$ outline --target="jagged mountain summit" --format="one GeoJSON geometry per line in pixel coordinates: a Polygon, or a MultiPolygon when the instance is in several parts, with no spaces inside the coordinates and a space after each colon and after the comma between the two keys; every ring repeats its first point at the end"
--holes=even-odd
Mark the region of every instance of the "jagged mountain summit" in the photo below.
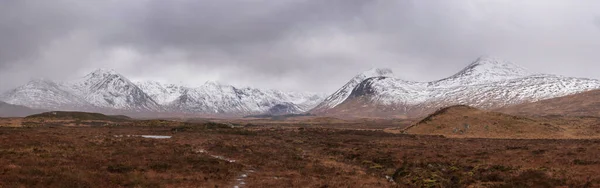
{"type": "Polygon", "coordinates": [[[149,111],[161,111],[162,107],[152,98],[135,84],[125,77],[113,70],[99,69],[78,80],[72,82],[68,82],[68,86],[72,89],[72,92],[77,94],[96,107],[105,108],[112,108],[124,110],[149,111]]]}
{"type": "Polygon", "coordinates": [[[198,87],[190,87],[167,84],[151,81],[144,81],[135,83],[113,70],[99,69],[79,79],[66,82],[57,82],[49,80],[34,80],[20,87],[16,88],[1,95],[0,99],[8,103],[40,109],[61,110],[66,110],[134,112],[182,113],[187,114],[219,114],[238,115],[259,114],[268,113],[270,109],[279,105],[293,105],[293,109],[299,113],[311,109],[323,100],[324,95],[304,92],[286,92],[275,90],[265,90],[250,88],[238,88],[213,82],[208,82],[198,87]]]}
{"type": "Polygon", "coordinates": [[[160,105],[167,105],[175,100],[182,95],[189,89],[188,87],[172,84],[165,84],[155,81],[142,81],[134,83],[152,98],[160,105]]]}
{"type": "Polygon", "coordinates": [[[429,83],[433,86],[442,87],[448,87],[483,84],[488,83],[525,77],[532,75],[527,69],[507,61],[493,57],[484,56],[478,58],[472,63],[462,70],[454,75],[443,79],[429,83]]]}
{"type": "Polygon", "coordinates": [[[159,105],[139,88],[125,77],[111,70],[99,69],[77,80],[66,82],[57,82],[49,80],[34,80],[22,86],[3,94],[1,98],[8,103],[25,106],[32,108],[58,110],[84,110],[88,111],[107,110],[121,110],[141,112],[144,111],[161,111],[162,107],[159,105]]]}
{"type": "Polygon", "coordinates": [[[325,111],[334,107],[340,104],[349,97],[355,87],[365,80],[369,78],[376,77],[393,77],[394,75],[392,69],[382,69],[374,68],[361,73],[354,77],[347,83],[341,88],[328,97],[321,103],[312,110],[311,111],[319,113],[325,111]]]}
{"type": "Polygon", "coordinates": [[[167,104],[165,107],[171,111],[179,112],[210,113],[249,114],[259,112],[264,113],[268,113],[270,108],[280,105],[286,105],[293,104],[296,108],[295,113],[300,113],[309,110],[322,101],[325,95],[301,92],[285,92],[277,90],[264,90],[252,88],[238,88],[233,86],[221,84],[216,82],[208,82],[198,87],[190,88],[186,88],[179,97],[167,104]]]}
{"type": "MultiPolygon", "coordinates": [[[[512,63],[495,58],[481,57],[460,72],[450,77],[432,82],[411,82],[387,76],[380,76],[368,78],[356,85],[348,96],[340,104],[324,109],[316,109],[311,112],[317,113],[342,116],[412,117],[423,116],[445,106],[458,105],[467,105],[485,109],[492,109],[501,107],[563,96],[600,88],[600,81],[593,79],[567,77],[543,74],[533,74],[521,67],[512,63]]],[[[330,95],[322,104],[335,104],[341,99],[330,100],[330,95]]]]}

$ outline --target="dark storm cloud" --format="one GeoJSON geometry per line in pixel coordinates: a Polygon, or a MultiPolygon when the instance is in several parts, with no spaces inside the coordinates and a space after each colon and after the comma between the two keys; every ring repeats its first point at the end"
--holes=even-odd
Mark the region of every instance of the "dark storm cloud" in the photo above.
{"type": "Polygon", "coordinates": [[[335,90],[355,74],[372,67],[391,67],[401,79],[428,81],[450,75],[481,55],[493,55],[515,62],[535,71],[575,76],[600,78],[593,70],[600,68],[595,54],[600,47],[600,20],[598,16],[600,1],[482,1],[336,0],[319,1],[313,0],[287,0],[277,1],[255,0],[126,0],[83,1],[75,0],[5,0],[0,2],[0,92],[34,78],[69,79],[96,68],[112,68],[134,79],[153,79],[197,85],[212,80],[243,86],[329,92],[335,90]]]}

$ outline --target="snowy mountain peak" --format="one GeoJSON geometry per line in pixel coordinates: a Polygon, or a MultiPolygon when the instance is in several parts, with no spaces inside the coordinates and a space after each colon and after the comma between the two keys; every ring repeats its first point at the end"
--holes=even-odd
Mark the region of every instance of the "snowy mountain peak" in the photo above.
{"type": "Polygon", "coordinates": [[[134,83],[159,104],[164,105],[168,104],[176,100],[180,96],[190,88],[173,84],[165,84],[160,82],[154,81],[142,81],[134,83]]]}
{"type": "Polygon", "coordinates": [[[454,87],[459,86],[483,84],[488,83],[519,78],[526,77],[532,75],[528,70],[520,66],[504,60],[497,58],[487,56],[483,56],[478,58],[464,69],[452,76],[438,81],[431,82],[430,84],[436,86],[454,87]]]}
{"type": "Polygon", "coordinates": [[[97,69],[84,77],[71,83],[78,89],[85,89],[94,90],[105,89],[109,87],[112,87],[116,85],[127,85],[132,86],[136,85],[124,76],[111,69],[97,69]]]}
{"type": "Polygon", "coordinates": [[[334,107],[340,104],[350,96],[354,88],[364,81],[370,78],[377,77],[394,77],[392,69],[382,68],[373,68],[359,74],[353,78],[341,88],[331,95],[326,98],[323,102],[313,109],[313,112],[317,112],[329,109],[334,107]]]}
{"type": "Polygon", "coordinates": [[[477,59],[461,72],[471,73],[476,72],[494,73],[495,74],[503,73],[507,73],[507,75],[511,75],[524,77],[525,76],[529,76],[530,74],[528,70],[518,65],[512,63],[508,61],[493,57],[487,56],[482,56],[477,59]]]}

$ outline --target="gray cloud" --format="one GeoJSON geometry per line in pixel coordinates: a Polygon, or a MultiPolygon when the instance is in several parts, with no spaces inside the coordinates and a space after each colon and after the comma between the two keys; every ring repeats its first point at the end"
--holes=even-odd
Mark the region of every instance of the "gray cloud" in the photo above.
{"type": "Polygon", "coordinates": [[[595,51],[600,48],[600,22],[597,13],[600,9],[600,2],[584,1],[448,1],[330,0],[326,1],[298,0],[281,1],[243,0],[222,1],[214,0],[138,0],[122,1],[116,0],[94,1],[62,0],[4,0],[0,5],[0,91],[22,84],[33,78],[68,79],[82,75],[96,68],[112,68],[134,79],[154,79],[197,86],[210,79],[240,86],[330,92],[336,89],[358,72],[374,67],[391,67],[401,79],[429,81],[453,74],[481,55],[493,55],[515,62],[535,71],[583,77],[600,78],[594,70],[600,68],[595,51]]]}

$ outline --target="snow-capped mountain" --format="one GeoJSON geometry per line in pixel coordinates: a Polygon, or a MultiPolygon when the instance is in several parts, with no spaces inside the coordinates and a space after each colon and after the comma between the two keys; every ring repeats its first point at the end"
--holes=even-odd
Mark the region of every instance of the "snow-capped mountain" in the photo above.
{"type": "Polygon", "coordinates": [[[158,103],[135,84],[128,79],[113,70],[109,70],[99,69],[89,74],[81,79],[68,84],[74,93],[76,93],[87,101],[97,107],[110,109],[111,108],[123,110],[148,111],[160,111],[161,107],[158,103]]]}
{"type": "Polygon", "coordinates": [[[65,84],[47,80],[40,79],[31,81],[26,84],[3,94],[0,98],[4,101],[11,104],[26,106],[32,108],[55,110],[61,109],[64,110],[72,110],[83,109],[88,110],[94,106],[77,94],[72,92],[71,88],[65,84]]]}
{"type": "Polygon", "coordinates": [[[480,57],[471,64],[456,74],[450,77],[429,83],[433,86],[442,87],[447,87],[482,84],[524,77],[531,75],[533,74],[524,68],[510,62],[496,58],[490,57],[480,57]]]}
{"type": "MultiPolygon", "coordinates": [[[[432,82],[411,82],[387,76],[373,77],[366,79],[353,88],[349,96],[344,99],[342,103],[321,112],[334,114],[342,112],[347,115],[369,112],[375,114],[394,114],[398,116],[420,116],[445,106],[456,105],[467,105],[485,109],[492,109],[520,103],[531,102],[558,97],[600,88],[600,81],[593,79],[567,77],[543,74],[532,74],[520,67],[509,62],[487,57],[481,57],[460,72],[450,77],[432,82]]],[[[339,98],[329,101],[330,97],[321,104],[336,104],[339,98]]]]}
{"type": "Polygon", "coordinates": [[[99,69],[79,79],[66,82],[58,82],[47,80],[35,80],[1,95],[0,99],[8,103],[40,109],[61,110],[107,111],[128,112],[154,112],[196,114],[222,114],[235,115],[264,114],[284,106],[290,107],[288,111],[296,113],[301,113],[313,108],[323,100],[324,95],[304,92],[286,92],[275,90],[265,90],[250,88],[238,88],[213,82],[208,82],[198,87],[188,87],[171,84],[164,84],[152,81],[132,82],[124,76],[112,70],[99,69]]]}
{"type": "Polygon", "coordinates": [[[292,103],[284,103],[282,104],[278,104],[272,107],[268,110],[267,114],[274,115],[297,114],[307,111],[302,109],[297,105],[292,103]]]}
{"type": "Polygon", "coordinates": [[[164,84],[159,82],[153,81],[141,81],[135,83],[136,85],[152,98],[160,105],[166,105],[174,101],[179,97],[185,93],[189,88],[173,84],[164,84]]]}
{"type": "Polygon", "coordinates": [[[216,82],[207,82],[203,85],[195,88],[188,88],[175,100],[166,106],[169,110],[182,112],[189,111],[199,113],[215,113],[240,114],[267,113],[273,107],[279,105],[293,104],[300,110],[297,112],[303,112],[312,108],[322,100],[325,96],[317,94],[294,92],[284,92],[276,90],[263,90],[251,88],[237,88],[233,86],[220,84],[216,82]]]}
{"type": "Polygon", "coordinates": [[[391,69],[377,69],[375,68],[361,73],[353,78],[341,88],[326,98],[323,102],[319,104],[313,109],[310,111],[317,112],[321,112],[332,108],[340,104],[346,100],[350,95],[354,88],[360,84],[360,83],[369,78],[376,77],[394,77],[393,73],[391,69]]]}
{"type": "Polygon", "coordinates": [[[122,75],[110,70],[99,69],[80,79],[68,82],[56,82],[48,80],[35,80],[30,82],[25,85],[12,90],[4,94],[1,98],[8,103],[25,106],[33,108],[59,110],[110,110],[114,109],[132,111],[160,111],[161,107],[151,98],[138,87],[122,75]]]}

